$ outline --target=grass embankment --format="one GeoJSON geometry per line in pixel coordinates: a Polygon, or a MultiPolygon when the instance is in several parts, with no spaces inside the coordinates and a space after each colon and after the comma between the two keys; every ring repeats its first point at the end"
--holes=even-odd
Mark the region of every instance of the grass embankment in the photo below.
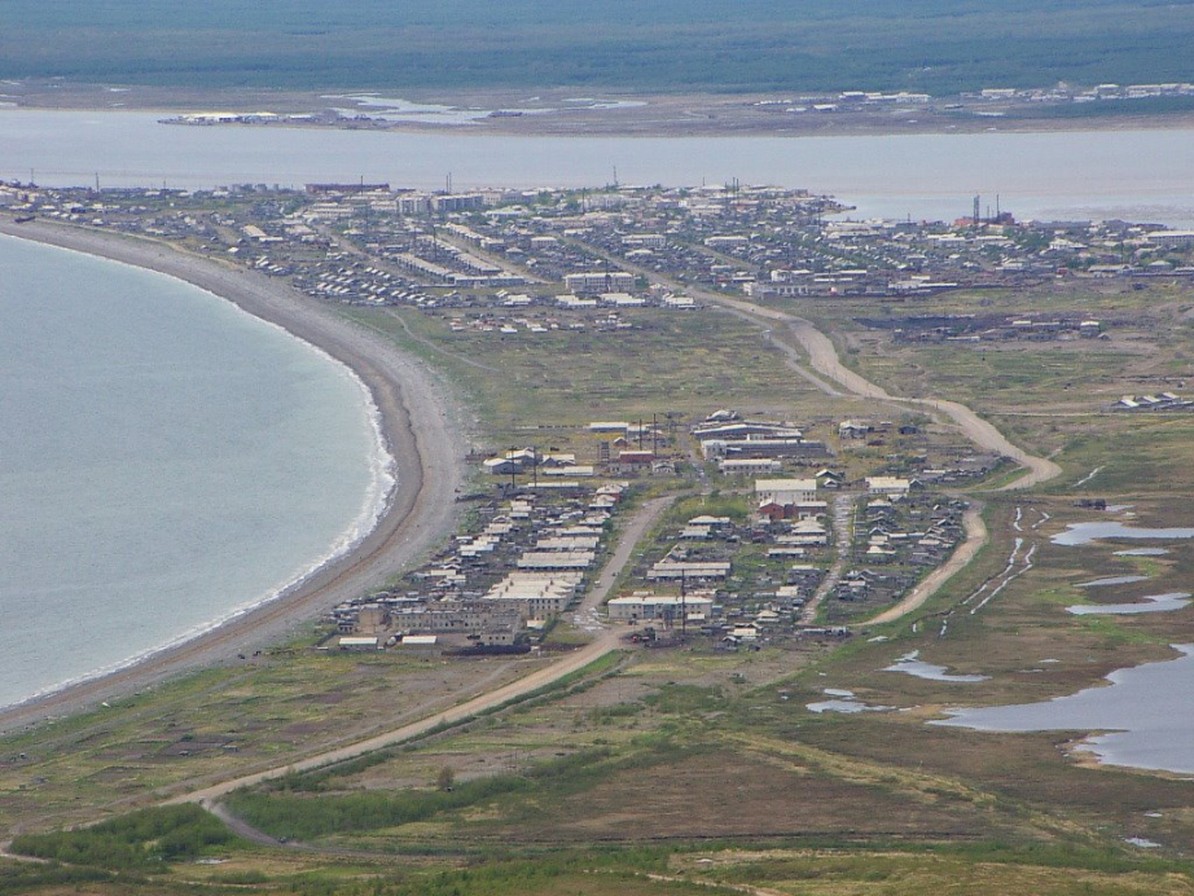
{"type": "Polygon", "coordinates": [[[1119,848],[1107,831],[1108,811],[1134,834],[1156,836],[1190,800],[1192,786],[1134,774],[1078,768],[1057,760],[1051,737],[982,736],[879,717],[810,716],[802,704],[825,681],[813,672],[777,686],[791,657],[766,651],[748,656],[648,652],[622,674],[493,718],[376,762],[296,776],[233,799],[231,807],[277,836],[302,836],[312,849],[293,850],[284,864],[254,846],[230,845],[203,852],[215,865],[184,865],[146,879],[159,893],[215,891],[236,882],[300,893],[350,893],[363,886],[380,893],[683,893],[705,885],[763,887],[778,893],[837,894],[869,889],[908,894],[947,887],[958,893],[1180,893],[1194,885],[1187,866],[1119,848]],[[436,769],[455,768],[452,791],[438,787],[436,769]],[[1150,822],[1143,813],[1156,810],[1166,817],[1150,822]]]}
{"type": "Polygon", "coordinates": [[[586,330],[507,334],[469,329],[452,333],[447,322],[454,317],[469,318],[465,312],[423,315],[403,309],[353,309],[349,315],[384,333],[444,371],[468,391],[488,433],[497,445],[528,438],[528,429],[550,433],[552,438],[569,438],[568,429],[596,420],[650,421],[655,414],[661,427],[667,426],[667,412],[698,419],[724,406],[757,416],[780,415],[802,420],[833,413],[824,396],[790,371],[760,340],[760,327],[715,311],[696,313],[643,309],[621,312],[620,319],[633,325],[630,329],[598,331],[591,320],[586,330]]]}
{"type": "Polygon", "coordinates": [[[294,645],[249,658],[237,666],[196,673],[93,711],[0,739],[0,824],[7,830],[38,830],[57,825],[94,820],[97,815],[147,805],[179,789],[275,766],[448,707],[486,687],[497,686],[539,665],[531,658],[458,661],[311,650],[313,636],[307,635],[294,645]]]}

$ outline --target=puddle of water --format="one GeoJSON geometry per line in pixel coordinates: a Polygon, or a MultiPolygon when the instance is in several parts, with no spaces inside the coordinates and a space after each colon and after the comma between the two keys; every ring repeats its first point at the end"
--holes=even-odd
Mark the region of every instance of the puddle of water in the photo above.
{"type": "Polygon", "coordinates": [[[831,688],[825,688],[822,693],[837,699],[833,699],[806,704],[807,709],[815,713],[835,712],[851,714],[865,712],[889,712],[895,707],[876,705],[871,705],[856,699],[853,691],[831,688]]]}
{"type": "Polygon", "coordinates": [[[1163,594],[1142,596],[1139,602],[1096,605],[1076,605],[1067,607],[1067,611],[1075,615],[1126,615],[1170,611],[1183,608],[1190,603],[1191,594],[1187,592],[1174,592],[1163,594]]]}
{"type": "Polygon", "coordinates": [[[1065,531],[1051,537],[1051,542],[1058,545],[1069,546],[1084,545],[1096,540],[1115,538],[1130,539],[1185,539],[1194,538],[1194,528],[1136,528],[1117,521],[1099,521],[1069,524],[1065,531]]]}
{"type": "Polygon", "coordinates": [[[902,673],[925,679],[945,682],[970,683],[988,680],[990,676],[978,674],[951,674],[947,672],[947,667],[931,664],[919,659],[919,651],[917,650],[898,658],[895,663],[881,670],[885,671],[902,673]]]}
{"type": "Polygon", "coordinates": [[[866,704],[855,701],[836,699],[834,700],[823,701],[806,704],[807,709],[814,713],[837,712],[850,714],[864,712],[869,708],[866,704]]]}
{"type": "Polygon", "coordinates": [[[1106,577],[1082,583],[1077,583],[1074,587],[1083,588],[1089,588],[1133,583],[1146,580],[1149,577],[1142,575],[1121,575],[1117,576],[1106,577]]]}

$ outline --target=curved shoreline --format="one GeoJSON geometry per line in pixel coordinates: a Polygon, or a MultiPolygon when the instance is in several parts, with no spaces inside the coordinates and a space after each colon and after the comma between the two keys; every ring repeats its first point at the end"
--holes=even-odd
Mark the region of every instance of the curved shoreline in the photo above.
{"type": "Polygon", "coordinates": [[[203,289],[321,349],[350,368],[365,383],[378,410],[386,448],[398,463],[397,480],[387,505],[370,532],[352,548],[277,597],[183,643],[158,651],[131,665],[0,710],[0,732],[80,711],[110,697],[144,688],[179,673],[235,658],[237,654],[278,639],[301,621],[376,586],[450,534],[455,521],[455,494],[464,477],[463,452],[455,404],[429,372],[382,337],[336,314],[333,309],[257,272],[229,267],[155,241],[39,221],[19,225],[0,220],[0,233],[123,262],[172,276],[203,289]]]}

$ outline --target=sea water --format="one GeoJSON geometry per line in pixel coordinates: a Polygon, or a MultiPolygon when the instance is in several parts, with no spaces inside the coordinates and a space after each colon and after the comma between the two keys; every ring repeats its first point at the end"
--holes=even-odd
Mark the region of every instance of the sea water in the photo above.
{"type": "Polygon", "coordinates": [[[347,368],[313,347],[198,288],[153,272],[16,239],[0,238],[0,600],[0,707],[122,664],[209,627],[273,596],[363,535],[383,508],[392,479],[369,392],[347,368]]]}
{"type": "Polygon", "coordinates": [[[308,182],[389,182],[393,186],[441,189],[449,177],[459,190],[487,187],[597,187],[616,178],[622,183],[679,186],[728,183],[769,184],[831,194],[856,208],[852,216],[951,220],[971,213],[974,193],[1023,219],[1125,219],[1194,228],[1194,194],[1188,174],[1194,162],[1193,128],[1124,129],[808,137],[737,135],[694,137],[503,136],[470,132],[467,125],[426,132],[232,126],[193,127],[158,123],[168,112],[0,109],[0,177],[56,186],[92,185],[199,189],[244,182],[299,187],[308,182]]]}

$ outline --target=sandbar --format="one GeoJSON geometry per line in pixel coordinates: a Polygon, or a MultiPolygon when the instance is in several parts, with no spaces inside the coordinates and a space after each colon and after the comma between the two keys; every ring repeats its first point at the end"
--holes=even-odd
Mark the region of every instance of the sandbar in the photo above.
{"type": "Polygon", "coordinates": [[[282,594],[228,622],[179,645],[160,651],[133,665],[0,710],[0,733],[15,730],[49,718],[66,716],[150,686],[182,672],[225,662],[236,662],[244,652],[269,645],[329,608],[378,586],[448,537],[456,522],[456,497],[465,477],[462,404],[435,374],[384,337],[337,314],[334,308],[257,272],[195,255],[163,242],[39,220],[19,224],[0,218],[0,233],[45,243],[135,265],[170,275],[206,290],[316,346],[352,369],[368,387],[380,414],[382,435],[397,463],[397,480],[386,509],[371,532],[352,549],[282,594]]]}
{"type": "Polygon", "coordinates": [[[300,115],[309,120],[220,126],[333,128],[421,133],[481,134],[529,137],[595,136],[612,137],[747,136],[805,137],[1000,132],[1099,131],[1189,127],[1194,118],[1192,111],[1138,111],[1129,105],[1108,113],[1084,104],[1081,115],[1050,114],[1053,107],[1024,100],[1000,117],[991,117],[989,101],[964,112],[955,108],[958,97],[937,97],[930,104],[866,106],[833,113],[812,111],[796,114],[789,108],[802,103],[790,93],[677,93],[634,90],[562,87],[537,89],[533,98],[521,88],[409,88],[380,90],[381,96],[453,111],[447,115],[413,114],[402,120],[385,120],[382,108],[356,102],[378,94],[369,90],[329,91],[252,88],[196,88],[107,84],[32,78],[7,83],[3,92],[16,107],[26,109],[152,111],[168,118],[181,113],[208,112],[254,113],[264,111],[281,116],[300,115]],[[330,105],[371,119],[351,117],[333,121],[321,118],[330,105]]]}

